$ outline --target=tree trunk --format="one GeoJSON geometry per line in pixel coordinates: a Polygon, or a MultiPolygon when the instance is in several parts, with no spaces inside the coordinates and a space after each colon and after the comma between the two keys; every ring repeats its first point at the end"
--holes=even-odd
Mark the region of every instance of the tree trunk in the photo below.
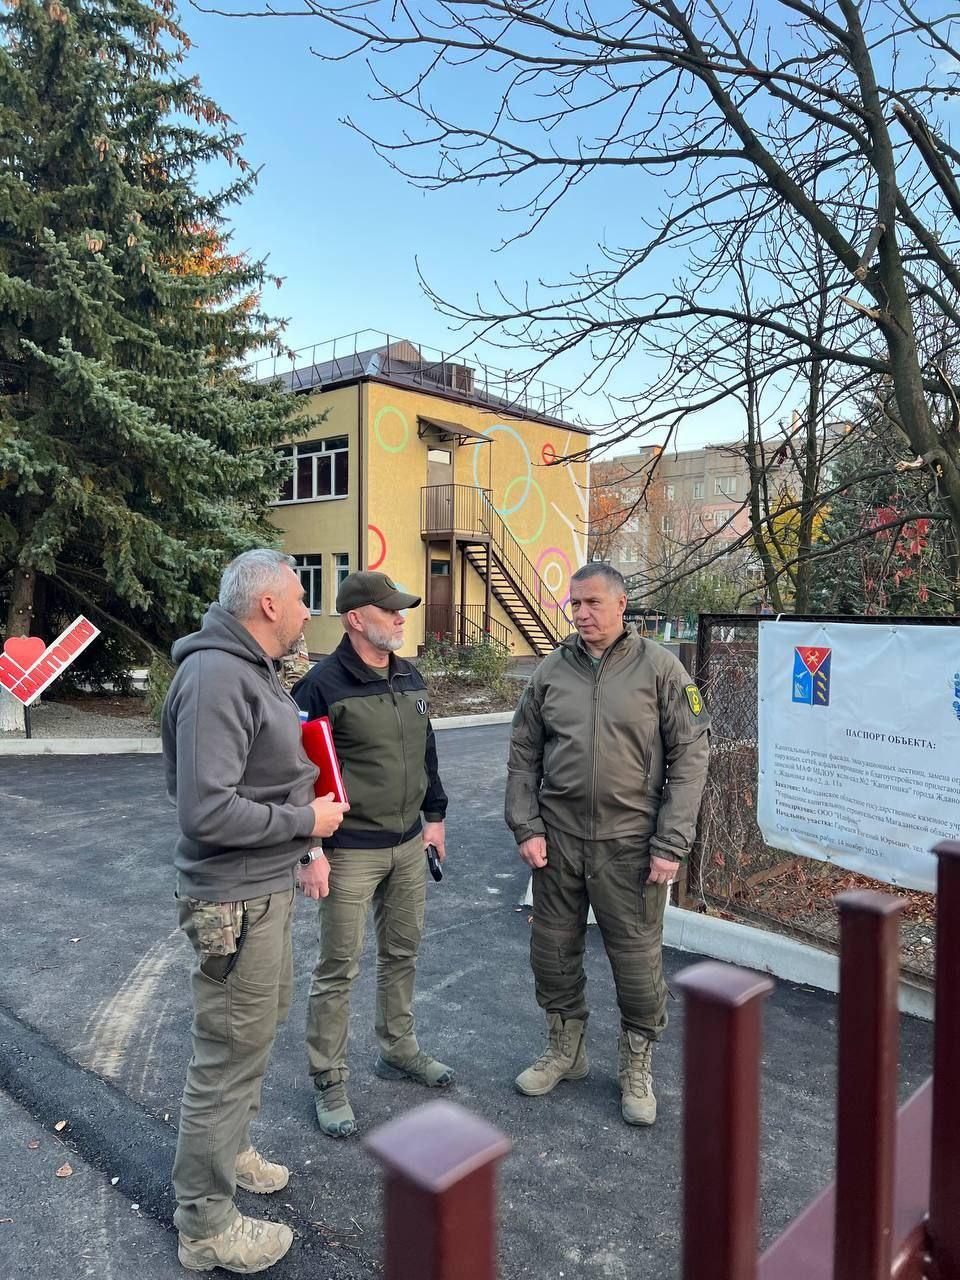
{"type": "Polygon", "coordinates": [[[817,425],[820,415],[820,405],[823,371],[821,361],[814,361],[811,365],[801,481],[802,489],[799,527],[798,533],[795,612],[801,614],[809,613],[812,578],[809,555],[812,547],[818,476],[818,434],[817,425]]]}
{"type": "MultiPolygon", "coordinates": [[[[16,567],[14,574],[4,639],[30,635],[33,621],[36,581],[35,571],[30,568],[16,567]]],[[[0,732],[25,731],[24,709],[21,703],[4,690],[0,699],[0,732]]]]}

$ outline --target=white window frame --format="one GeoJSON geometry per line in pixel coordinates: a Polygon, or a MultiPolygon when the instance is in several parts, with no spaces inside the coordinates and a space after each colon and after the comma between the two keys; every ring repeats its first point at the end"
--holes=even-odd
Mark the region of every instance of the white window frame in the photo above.
{"type": "Polygon", "coordinates": [[[304,588],[304,602],[312,616],[323,616],[323,598],[322,594],[323,580],[323,557],[321,553],[303,553],[293,557],[298,575],[304,588]]]}
{"type": "Polygon", "coordinates": [[[335,601],[343,582],[350,572],[349,559],[349,553],[333,553],[333,563],[334,569],[333,573],[334,603],[333,607],[331,611],[335,611],[335,601]]]}
{"type": "Polygon", "coordinates": [[[705,493],[705,481],[695,481],[693,488],[693,498],[696,500],[703,500],[705,493]]]}
{"type": "Polygon", "coordinates": [[[292,498],[279,497],[273,505],[290,505],[307,502],[343,500],[349,496],[349,436],[339,436],[304,441],[280,447],[277,452],[289,459],[292,476],[292,498]],[[309,456],[313,459],[311,473],[312,479],[311,494],[301,497],[298,491],[300,458],[309,456]],[[318,494],[318,460],[322,457],[330,457],[331,493],[318,494]],[[342,492],[336,489],[336,461],[339,454],[347,455],[347,473],[346,485],[342,492]]]}
{"type": "Polygon", "coordinates": [[[715,477],[715,496],[721,496],[729,498],[735,497],[737,492],[737,476],[728,476],[715,477]]]}
{"type": "Polygon", "coordinates": [[[675,500],[675,486],[672,482],[665,485],[665,497],[666,501],[671,502],[675,500]]]}

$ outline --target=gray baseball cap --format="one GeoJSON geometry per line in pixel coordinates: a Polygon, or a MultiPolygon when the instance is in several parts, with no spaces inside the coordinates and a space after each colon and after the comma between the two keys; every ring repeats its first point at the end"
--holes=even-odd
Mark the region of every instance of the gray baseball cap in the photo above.
{"type": "Polygon", "coordinates": [[[368,604],[387,610],[403,610],[419,606],[422,598],[401,592],[392,580],[385,574],[373,571],[358,571],[348,575],[341,584],[336,600],[336,610],[340,615],[368,604]]]}

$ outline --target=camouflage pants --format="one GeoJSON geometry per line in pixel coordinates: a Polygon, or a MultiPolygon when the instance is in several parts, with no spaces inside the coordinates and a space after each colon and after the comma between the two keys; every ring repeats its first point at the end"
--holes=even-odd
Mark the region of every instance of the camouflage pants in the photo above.
{"type": "Polygon", "coordinates": [[[533,916],[530,953],[538,1004],[548,1013],[558,1013],[564,1018],[587,1018],[583,961],[589,906],[593,907],[615,982],[622,1026],[655,1041],[660,1038],[667,1024],[667,991],[662,972],[662,928],[668,885],[647,883],[650,863],[649,844],[645,838],[592,841],[547,829],[547,867],[533,871],[533,916]]]}
{"type": "Polygon", "coordinates": [[[192,1052],[182,1103],[173,1181],[178,1204],[173,1222],[189,1238],[204,1238],[222,1232],[238,1213],[234,1205],[236,1156],[251,1145],[250,1123],[259,1111],[263,1078],[278,1026],[286,1018],[292,995],[292,958],[291,923],[295,893],[291,890],[238,903],[209,903],[187,898],[179,900],[180,926],[194,947],[192,1052]]]}

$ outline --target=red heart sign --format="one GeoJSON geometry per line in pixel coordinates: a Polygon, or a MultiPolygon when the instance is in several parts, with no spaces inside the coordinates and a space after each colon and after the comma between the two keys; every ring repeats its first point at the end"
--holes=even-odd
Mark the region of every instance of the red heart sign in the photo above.
{"type": "Polygon", "coordinates": [[[3,652],[16,663],[25,673],[40,659],[47,647],[42,639],[35,637],[14,637],[6,640],[3,647],[3,652]]]}

